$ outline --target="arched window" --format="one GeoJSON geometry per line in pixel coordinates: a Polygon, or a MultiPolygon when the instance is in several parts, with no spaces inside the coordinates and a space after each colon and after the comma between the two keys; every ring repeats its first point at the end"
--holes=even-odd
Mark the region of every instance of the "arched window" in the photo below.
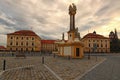
{"type": "Polygon", "coordinates": [[[21,48],[21,51],[23,51],[23,48],[21,48]]]}
{"type": "Polygon", "coordinates": [[[34,40],[33,36],[32,39],[33,40],[34,40]]]}
{"type": "Polygon", "coordinates": [[[18,39],[18,37],[15,38],[18,39]]]}
{"type": "Polygon", "coordinates": [[[12,51],[12,48],[10,48],[10,51],[12,51]]]}
{"type": "Polygon", "coordinates": [[[107,49],[107,44],[105,45],[106,47],[107,49]]]}
{"type": "Polygon", "coordinates": [[[103,47],[102,43],[101,46],[102,47],[103,47]]]}

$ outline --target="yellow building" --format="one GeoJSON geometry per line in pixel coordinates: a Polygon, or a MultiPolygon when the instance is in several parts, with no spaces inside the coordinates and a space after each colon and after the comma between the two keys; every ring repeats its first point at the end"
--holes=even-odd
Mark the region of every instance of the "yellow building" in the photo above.
{"type": "Polygon", "coordinates": [[[14,51],[40,51],[41,49],[40,50],[41,46],[41,38],[34,32],[30,30],[21,30],[19,31],[15,31],[17,32],[7,34],[7,50],[14,51]]]}
{"type": "Polygon", "coordinates": [[[62,39],[62,40],[63,41],[59,42],[58,47],[58,55],[63,56],[70,56],[72,58],[83,58],[84,55],[83,50],[83,46],[84,46],[82,42],[80,40],[80,35],[78,31],[78,28],[75,28],[75,20],[76,8],[77,7],[73,4],[69,6],[69,10],[70,20],[70,30],[68,32],[68,39],[66,43],[64,39],[64,33],[62,39]]]}
{"type": "Polygon", "coordinates": [[[55,40],[41,40],[41,51],[44,52],[51,52],[56,51],[56,50],[58,46],[59,45],[55,44],[55,40]]]}
{"type": "Polygon", "coordinates": [[[100,53],[104,53],[102,52],[107,53],[111,52],[110,51],[110,39],[101,35],[97,34],[96,34],[95,30],[93,33],[89,33],[82,38],[82,42],[84,43],[84,52],[88,52],[86,53],[91,52],[93,52],[94,48],[96,48],[95,52],[100,53]]]}

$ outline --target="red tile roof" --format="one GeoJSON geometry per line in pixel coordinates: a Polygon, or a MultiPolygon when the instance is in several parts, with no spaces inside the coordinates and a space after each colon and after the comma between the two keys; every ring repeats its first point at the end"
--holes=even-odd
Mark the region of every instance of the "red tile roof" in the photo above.
{"type": "Polygon", "coordinates": [[[4,46],[0,46],[0,50],[5,50],[6,48],[4,46]]]}
{"type": "Polygon", "coordinates": [[[104,39],[110,39],[107,37],[105,37],[102,35],[97,34],[93,33],[89,33],[82,38],[91,38],[104,39]]]}
{"type": "Polygon", "coordinates": [[[57,40],[41,40],[41,43],[44,44],[55,44],[53,43],[57,40]]]}
{"type": "Polygon", "coordinates": [[[30,30],[21,30],[19,31],[15,31],[17,32],[6,34],[9,35],[18,35],[31,36],[36,36],[38,35],[34,32],[30,30]]]}

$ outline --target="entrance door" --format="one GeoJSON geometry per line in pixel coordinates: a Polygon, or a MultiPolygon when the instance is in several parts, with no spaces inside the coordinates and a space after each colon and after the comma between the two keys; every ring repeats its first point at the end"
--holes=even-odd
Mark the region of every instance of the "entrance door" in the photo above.
{"type": "Polygon", "coordinates": [[[78,58],[79,54],[79,48],[76,48],[76,55],[78,58]]]}

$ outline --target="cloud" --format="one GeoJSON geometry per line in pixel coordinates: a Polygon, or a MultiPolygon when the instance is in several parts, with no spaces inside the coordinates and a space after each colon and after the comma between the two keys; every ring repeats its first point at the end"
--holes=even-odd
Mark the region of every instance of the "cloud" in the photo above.
{"type": "MultiPolygon", "coordinates": [[[[87,33],[89,32],[93,32],[93,30],[96,30],[96,32],[104,35],[107,36],[111,30],[114,30],[114,28],[117,28],[118,32],[119,33],[120,31],[118,28],[120,26],[120,8],[119,3],[120,5],[120,0],[115,0],[117,1],[111,0],[68,0],[45,0],[0,0],[0,29],[2,30],[0,33],[0,35],[5,37],[6,36],[5,34],[13,32],[17,30],[21,30],[26,29],[31,30],[31,29],[38,34],[41,38],[48,39],[61,39],[61,35],[64,31],[67,37],[67,32],[69,29],[69,17],[68,10],[69,4],[73,2],[75,3],[77,7],[76,20],[76,27],[78,27],[81,34],[81,36],[83,36],[87,33]]],[[[4,44],[5,46],[6,42],[1,40],[0,41],[1,42],[0,44],[4,44]]],[[[118,33],[118,35],[119,37],[120,35],[118,33]]]]}

